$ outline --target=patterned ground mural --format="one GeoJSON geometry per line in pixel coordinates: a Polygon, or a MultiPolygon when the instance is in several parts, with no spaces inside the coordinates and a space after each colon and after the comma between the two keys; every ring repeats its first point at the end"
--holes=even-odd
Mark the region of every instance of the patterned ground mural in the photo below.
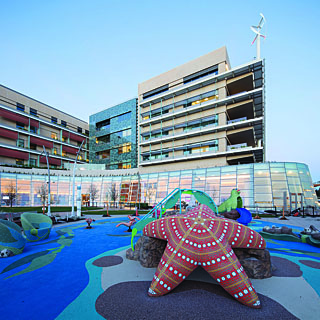
{"type": "MultiPolygon", "coordinates": [[[[295,283],[310,286],[310,291],[318,300],[320,295],[320,249],[308,244],[267,239],[267,246],[272,256],[272,262],[277,268],[273,275],[272,280],[266,279],[254,283],[262,302],[263,307],[259,310],[252,310],[227,297],[219,286],[206,285],[202,279],[199,285],[198,280],[189,279],[183,287],[178,286],[170,295],[158,298],[148,297],[147,291],[156,269],[147,269],[140,267],[138,262],[126,260],[121,252],[130,246],[130,235],[125,230],[115,227],[121,220],[126,222],[127,218],[110,218],[92,223],[93,229],[85,229],[86,223],[75,224],[53,229],[48,239],[35,243],[27,243],[23,253],[13,257],[0,259],[0,313],[2,319],[35,319],[40,313],[46,319],[120,319],[134,319],[136,315],[141,318],[143,314],[142,310],[153,308],[155,317],[160,320],[163,310],[174,304],[177,308],[176,319],[181,315],[178,311],[184,309],[186,298],[190,303],[186,311],[192,312],[192,306],[201,304],[195,297],[201,295],[207,304],[212,300],[211,312],[215,311],[213,301],[221,301],[220,308],[227,306],[232,314],[252,312],[259,312],[253,315],[257,319],[275,315],[270,310],[275,310],[286,319],[296,319],[295,315],[262,291],[265,282],[280,280],[284,283],[295,283]],[[136,306],[141,303],[141,308],[133,308],[137,315],[125,313],[122,301],[136,306]],[[111,305],[116,305],[121,315],[112,311],[111,305]],[[126,299],[118,299],[121,292],[126,294],[126,299]],[[113,274],[123,277],[121,283],[113,274]],[[132,281],[137,281],[136,287],[132,281]]],[[[249,227],[258,232],[269,222],[253,221],[249,227]]],[[[200,307],[195,315],[206,319],[200,307]]],[[[294,228],[294,232],[300,232],[303,228],[294,228]]]]}

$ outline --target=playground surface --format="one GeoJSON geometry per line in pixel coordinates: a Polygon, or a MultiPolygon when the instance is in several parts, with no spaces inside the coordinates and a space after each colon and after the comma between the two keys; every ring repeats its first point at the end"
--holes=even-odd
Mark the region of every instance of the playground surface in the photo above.
{"type": "MultiPolygon", "coordinates": [[[[185,281],[169,294],[158,298],[148,297],[147,292],[156,268],[143,268],[138,262],[125,259],[125,250],[130,247],[131,234],[126,232],[127,228],[123,226],[116,228],[117,223],[129,220],[125,217],[100,218],[94,215],[96,221],[92,223],[92,229],[86,229],[86,222],[54,226],[48,239],[34,243],[27,243],[23,253],[12,257],[0,259],[0,314],[3,319],[117,319],[213,319],[213,314],[215,319],[318,319],[320,314],[320,249],[308,244],[267,239],[267,245],[272,257],[272,262],[276,268],[271,278],[261,280],[251,279],[259,296],[262,305],[261,309],[252,309],[240,304],[230,296],[199,266],[185,281]]],[[[290,225],[296,233],[313,224],[319,229],[320,220],[311,218],[296,218],[290,217],[289,220],[270,219],[254,220],[248,226],[259,232],[266,225],[290,225]]]]}

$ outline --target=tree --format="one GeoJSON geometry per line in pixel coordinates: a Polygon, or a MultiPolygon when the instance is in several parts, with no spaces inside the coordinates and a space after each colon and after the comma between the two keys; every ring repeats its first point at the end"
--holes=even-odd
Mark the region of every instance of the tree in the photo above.
{"type": "Polygon", "coordinates": [[[114,183],[112,183],[109,188],[106,194],[107,202],[109,199],[109,197],[112,202],[113,200],[114,206],[119,196],[119,193],[116,187],[116,184],[114,183]]]}
{"type": "Polygon", "coordinates": [[[39,195],[41,203],[43,207],[46,205],[48,198],[48,190],[47,185],[48,184],[44,183],[38,188],[37,193],[39,195]]]}
{"type": "Polygon", "coordinates": [[[138,201],[139,210],[140,210],[141,196],[141,177],[139,172],[137,173],[138,181],[138,187],[136,201],[138,201]]]}
{"type": "Polygon", "coordinates": [[[145,201],[147,198],[148,205],[150,205],[150,201],[154,194],[155,194],[156,190],[153,186],[153,184],[151,184],[147,183],[146,185],[145,183],[145,201]]]}
{"type": "Polygon", "coordinates": [[[18,191],[15,184],[12,181],[5,190],[5,191],[2,195],[2,200],[4,201],[6,205],[10,205],[11,208],[16,201],[18,196],[18,191]]]}
{"type": "Polygon", "coordinates": [[[93,206],[94,204],[95,199],[99,198],[98,197],[99,191],[97,187],[97,186],[92,183],[91,184],[88,191],[89,191],[90,196],[92,204],[93,206]]]}

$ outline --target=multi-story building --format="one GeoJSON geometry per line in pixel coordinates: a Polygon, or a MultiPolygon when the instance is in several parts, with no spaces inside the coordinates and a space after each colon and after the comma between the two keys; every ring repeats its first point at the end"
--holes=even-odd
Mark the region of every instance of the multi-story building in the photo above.
{"type": "MultiPolygon", "coordinates": [[[[108,201],[111,187],[116,187],[119,202],[147,202],[153,206],[176,188],[201,190],[210,195],[217,205],[228,198],[232,189],[239,187],[244,204],[249,210],[272,208],[282,208],[286,211],[303,206],[319,207],[308,166],[301,163],[265,162],[264,75],[264,60],[255,60],[232,69],[225,47],[217,50],[140,84],[138,89],[139,97],[115,106],[90,116],[90,164],[79,164],[75,177],[76,185],[81,185],[83,199],[90,197],[90,188],[93,183],[100,190],[96,200],[100,206],[108,201]]],[[[22,159],[30,164],[35,155],[38,163],[42,144],[48,141],[52,159],[65,159],[51,151],[57,144],[63,152],[75,147],[85,137],[76,131],[82,126],[74,118],[42,104],[5,88],[0,89],[1,96],[0,156],[8,162],[19,163],[22,159]],[[25,142],[19,146],[21,136],[25,142]],[[32,144],[36,144],[36,150],[32,149],[32,144]],[[76,133],[81,139],[75,139],[76,133]],[[62,122],[67,122],[66,128],[62,122]]],[[[0,166],[0,192],[4,196],[11,185],[15,186],[18,193],[16,205],[39,205],[41,200],[37,196],[39,187],[47,182],[47,170],[15,168],[0,166]]],[[[72,170],[52,170],[51,185],[52,202],[70,206],[72,197],[73,174],[72,170]]]]}
{"type": "Polygon", "coordinates": [[[89,158],[91,163],[96,163],[105,164],[106,169],[122,169],[137,168],[137,98],[132,99],[94,114],[89,117],[90,129],[90,149],[89,158]]]}
{"type": "Polygon", "coordinates": [[[226,47],[221,48],[157,76],[140,84],[138,88],[139,110],[139,166],[143,168],[143,172],[154,172],[176,170],[180,168],[190,169],[250,163],[263,162],[265,157],[264,140],[264,60],[256,60],[231,69],[226,47]]]}
{"type": "Polygon", "coordinates": [[[3,164],[29,166],[34,167],[36,166],[41,167],[46,166],[46,158],[41,155],[44,146],[49,154],[49,166],[62,168],[65,163],[73,162],[75,158],[82,141],[84,141],[79,157],[79,161],[83,163],[87,162],[88,156],[88,140],[89,132],[88,123],[22,94],[4,86],[0,85],[0,163],[3,164]]]}

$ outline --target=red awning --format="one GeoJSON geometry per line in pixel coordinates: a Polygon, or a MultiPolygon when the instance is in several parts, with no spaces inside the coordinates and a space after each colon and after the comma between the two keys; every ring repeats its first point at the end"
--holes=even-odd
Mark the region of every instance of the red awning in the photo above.
{"type": "Polygon", "coordinates": [[[85,140],[87,139],[83,137],[70,132],[70,139],[75,140],[73,141],[83,142],[81,141],[85,140]]]}
{"type": "Polygon", "coordinates": [[[31,136],[30,139],[30,143],[35,144],[40,146],[44,146],[43,145],[48,148],[53,148],[53,142],[42,139],[35,137],[31,136]]]}
{"type": "Polygon", "coordinates": [[[9,148],[4,148],[0,147],[0,156],[2,156],[19,159],[28,160],[29,158],[29,157],[28,153],[17,150],[7,149],[9,148]]]}
{"type": "MultiPolygon", "coordinates": [[[[61,159],[53,158],[49,156],[48,158],[49,164],[54,165],[62,166],[61,165],[61,159]]],[[[46,165],[46,157],[44,156],[42,157],[40,157],[40,163],[45,163],[46,165]]]]}
{"type": "Polygon", "coordinates": [[[62,150],[69,153],[74,154],[74,155],[77,154],[78,149],[73,148],[68,146],[62,145],[62,150]]]}
{"type": "Polygon", "coordinates": [[[30,119],[30,126],[33,126],[37,128],[39,127],[39,121],[32,119],[30,119]]]}
{"type": "Polygon", "coordinates": [[[1,108],[0,111],[0,116],[11,120],[20,122],[26,125],[29,125],[29,119],[26,117],[17,113],[12,112],[1,108]]]}
{"type": "Polygon", "coordinates": [[[4,136],[2,137],[16,140],[18,139],[18,133],[14,131],[9,130],[4,128],[0,128],[0,136],[4,136]]]}

